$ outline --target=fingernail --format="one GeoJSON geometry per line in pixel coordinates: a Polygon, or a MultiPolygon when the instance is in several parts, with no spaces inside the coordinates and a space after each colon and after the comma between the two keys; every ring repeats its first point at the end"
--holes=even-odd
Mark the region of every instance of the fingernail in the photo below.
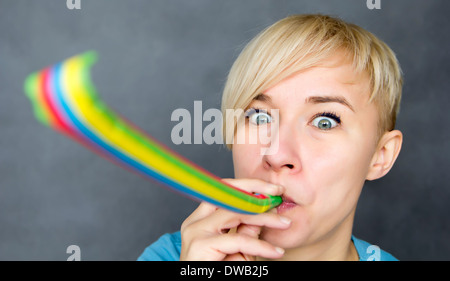
{"type": "Polygon", "coordinates": [[[291,219],[290,219],[286,217],[280,216],[280,220],[284,223],[286,224],[290,224],[291,223],[291,219]]]}
{"type": "Polygon", "coordinates": [[[275,250],[280,254],[284,254],[285,250],[279,247],[275,247],[275,250]]]}

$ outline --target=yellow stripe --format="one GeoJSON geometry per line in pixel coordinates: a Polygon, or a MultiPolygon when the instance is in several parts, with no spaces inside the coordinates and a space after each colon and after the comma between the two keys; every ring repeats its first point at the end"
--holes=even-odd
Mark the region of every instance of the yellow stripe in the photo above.
{"type": "Polygon", "coordinates": [[[76,105],[78,113],[81,113],[85,120],[80,120],[103,140],[138,162],[142,163],[146,166],[171,179],[201,193],[206,196],[234,207],[245,211],[258,213],[263,212],[269,208],[268,206],[260,206],[247,201],[232,195],[227,192],[214,187],[156,153],[128,134],[113,122],[103,116],[102,112],[96,108],[95,103],[82,85],[82,81],[83,61],[77,57],[65,61],[63,65],[64,76],[66,90],[70,89],[71,104],[76,105]]]}

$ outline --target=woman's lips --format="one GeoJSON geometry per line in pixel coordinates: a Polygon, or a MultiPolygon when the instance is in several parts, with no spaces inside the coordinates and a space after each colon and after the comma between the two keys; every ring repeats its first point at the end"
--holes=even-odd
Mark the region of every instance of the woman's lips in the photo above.
{"type": "Polygon", "coordinates": [[[282,196],[282,200],[283,202],[275,209],[277,209],[277,213],[282,213],[287,211],[297,206],[298,206],[292,199],[286,196],[282,196]]]}

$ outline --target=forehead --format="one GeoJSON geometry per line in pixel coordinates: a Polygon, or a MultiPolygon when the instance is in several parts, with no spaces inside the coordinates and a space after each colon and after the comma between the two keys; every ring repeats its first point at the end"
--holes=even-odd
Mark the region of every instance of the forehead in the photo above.
{"type": "Polygon", "coordinates": [[[323,101],[332,99],[347,102],[350,108],[354,109],[366,106],[368,104],[370,91],[370,81],[368,75],[363,72],[357,72],[349,61],[344,59],[340,56],[335,56],[317,66],[306,69],[284,80],[265,91],[263,96],[256,97],[256,99],[266,102],[281,103],[291,105],[313,101],[323,101]]]}

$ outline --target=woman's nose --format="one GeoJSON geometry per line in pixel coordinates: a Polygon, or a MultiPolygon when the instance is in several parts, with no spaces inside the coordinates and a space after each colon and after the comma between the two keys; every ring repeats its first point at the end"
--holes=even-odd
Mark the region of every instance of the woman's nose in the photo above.
{"type": "Polygon", "coordinates": [[[282,126],[277,130],[276,134],[272,140],[268,149],[268,153],[264,154],[263,158],[263,162],[264,168],[272,170],[276,172],[286,171],[290,173],[295,173],[301,170],[300,148],[299,137],[291,128],[282,128],[282,126]]]}

